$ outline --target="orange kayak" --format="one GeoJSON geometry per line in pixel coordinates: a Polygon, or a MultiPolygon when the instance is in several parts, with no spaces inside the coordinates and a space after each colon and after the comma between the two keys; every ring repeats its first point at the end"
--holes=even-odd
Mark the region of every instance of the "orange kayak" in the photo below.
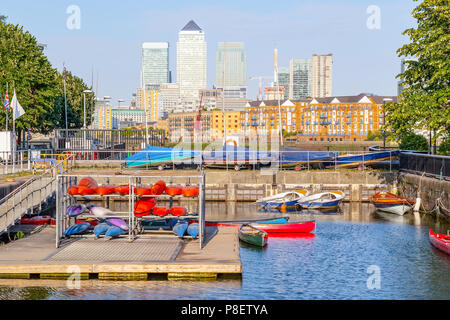
{"type": "Polygon", "coordinates": [[[136,202],[134,210],[134,215],[138,217],[142,217],[150,214],[155,205],[156,201],[154,198],[141,198],[136,202]]]}
{"type": "Polygon", "coordinates": [[[130,190],[129,187],[128,183],[127,185],[121,185],[117,186],[114,188],[114,192],[122,195],[128,195],[130,190]]]}
{"type": "Polygon", "coordinates": [[[76,195],[80,194],[78,192],[78,186],[72,186],[68,188],[67,193],[71,195],[76,195]]]}
{"type": "Polygon", "coordinates": [[[159,184],[154,184],[151,188],[151,194],[154,195],[160,195],[164,192],[164,188],[159,184]]]}
{"type": "Polygon", "coordinates": [[[96,188],[91,188],[83,185],[79,185],[78,188],[78,193],[81,195],[92,195],[96,193],[96,188]]]}
{"type": "Polygon", "coordinates": [[[165,188],[165,193],[171,196],[174,196],[182,194],[182,192],[183,186],[179,185],[167,185],[165,188]]]}
{"type": "Polygon", "coordinates": [[[91,195],[96,193],[96,190],[98,186],[97,182],[92,178],[90,177],[85,177],[81,179],[78,185],[78,193],[82,195],[91,195]]]}
{"type": "Polygon", "coordinates": [[[150,186],[140,186],[136,187],[136,194],[140,196],[147,195],[152,195],[152,187],[150,186]]]}
{"type": "Polygon", "coordinates": [[[185,186],[187,187],[183,187],[182,192],[183,195],[187,197],[193,197],[198,195],[199,194],[199,190],[198,186],[185,186]]]}
{"type": "Polygon", "coordinates": [[[172,207],[169,212],[171,214],[175,216],[182,216],[186,215],[187,211],[188,210],[184,207],[178,206],[174,207],[172,207]]]}
{"type": "Polygon", "coordinates": [[[155,206],[152,211],[153,214],[158,216],[162,217],[166,216],[169,212],[169,209],[167,207],[159,206],[155,206]]]}
{"type": "Polygon", "coordinates": [[[116,186],[108,185],[101,185],[96,188],[96,193],[100,195],[108,195],[114,193],[115,187],[116,186]]]}

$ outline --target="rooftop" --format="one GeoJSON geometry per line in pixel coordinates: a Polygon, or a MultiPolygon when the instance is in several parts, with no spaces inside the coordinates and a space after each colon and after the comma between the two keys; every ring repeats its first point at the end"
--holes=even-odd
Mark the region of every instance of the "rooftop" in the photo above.
{"type": "Polygon", "coordinates": [[[190,20],[184,27],[181,31],[202,31],[202,29],[192,20],[190,20]]]}

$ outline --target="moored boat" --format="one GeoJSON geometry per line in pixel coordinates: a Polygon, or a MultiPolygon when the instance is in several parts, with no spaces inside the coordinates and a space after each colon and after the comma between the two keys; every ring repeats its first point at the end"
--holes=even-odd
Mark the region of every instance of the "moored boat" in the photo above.
{"type": "Polygon", "coordinates": [[[340,205],[345,196],[345,194],[341,191],[328,191],[325,192],[314,194],[303,198],[297,201],[298,205],[303,209],[311,209],[328,210],[336,208],[340,205]]]}
{"type": "Polygon", "coordinates": [[[414,200],[407,199],[386,191],[382,191],[375,194],[370,198],[372,202],[378,210],[396,214],[399,215],[403,215],[410,210],[411,210],[415,203],[414,200]]]}
{"type": "Polygon", "coordinates": [[[429,239],[431,244],[438,249],[450,255],[450,235],[438,234],[437,234],[430,229],[429,234],[429,239]]]}
{"type": "MultiPolygon", "coordinates": [[[[310,233],[314,231],[316,226],[315,221],[296,221],[294,222],[286,222],[270,223],[264,222],[256,223],[252,223],[252,227],[253,226],[266,232],[270,234],[273,233],[310,233]]],[[[243,224],[228,224],[224,223],[216,224],[210,222],[206,222],[205,225],[208,226],[220,226],[235,227],[239,227],[243,224]]]]}
{"type": "Polygon", "coordinates": [[[242,241],[256,246],[263,247],[267,244],[268,237],[268,233],[267,232],[255,227],[250,224],[242,224],[239,229],[239,239],[242,241]]]}
{"type": "Polygon", "coordinates": [[[301,190],[290,191],[281,193],[267,197],[262,198],[257,200],[255,203],[263,208],[268,210],[272,209],[276,209],[284,205],[288,208],[296,206],[298,201],[309,195],[309,191],[301,189],[301,190]]]}

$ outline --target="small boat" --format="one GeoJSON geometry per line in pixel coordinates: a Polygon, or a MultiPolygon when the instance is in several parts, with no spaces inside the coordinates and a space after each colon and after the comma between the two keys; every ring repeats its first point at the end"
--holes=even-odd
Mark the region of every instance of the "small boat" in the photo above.
{"type": "Polygon", "coordinates": [[[326,161],[322,163],[325,167],[348,168],[353,168],[357,167],[361,165],[367,166],[371,165],[375,165],[383,161],[392,160],[400,154],[399,150],[395,150],[390,151],[386,151],[372,152],[356,154],[336,155],[335,159],[331,161],[326,161]]]}
{"type": "Polygon", "coordinates": [[[139,186],[137,187],[136,188],[136,193],[138,196],[151,195],[152,195],[152,186],[139,186]]]}
{"type": "Polygon", "coordinates": [[[96,193],[99,195],[106,195],[113,194],[115,191],[115,186],[109,185],[101,185],[96,188],[96,193]]]}
{"type": "Polygon", "coordinates": [[[84,217],[80,218],[76,218],[75,224],[76,223],[89,223],[90,225],[95,227],[95,226],[99,224],[99,221],[97,219],[90,217],[84,217]]]}
{"type": "Polygon", "coordinates": [[[88,229],[91,225],[88,223],[78,223],[71,226],[64,232],[65,236],[79,235],[87,231],[88,229]]]}
{"type": "Polygon", "coordinates": [[[169,213],[175,216],[183,216],[187,214],[187,209],[185,207],[179,206],[175,206],[171,208],[170,209],[169,213]]]}
{"type": "Polygon", "coordinates": [[[168,195],[172,196],[181,195],[182,193],[183,186],[179,185],[167,185],[165,189],[165,193],[168,195]]]}
{"type": "Polygon", "coordinates": [[[267,244],[268,237],[268,233],[249,224],[242,224],[239,229],[239,239],[242,241],[256,246],[263,247],[267,244]]]}
{"type": "Polygon", "coordinates": [[[110,226],[106,232],[105,235],[105,237],[109,237],[114,238],[119,236],[125,233],[125,230],[122,229],[116,226],[110,226]]]}
{"type": "Polygon", "coordinates": [[[378,210],[396,214],[399,215],[403,215],[414,207],[415,201],[407,199],[386,191],[382,191],[375,194],[370,198],[372,202],[378,210]]]}
{"type": "MultiPolygon", "coordinates": [[[[119,194],[122,195],[128,195],[130,193],[130,189],[129,185],[119,185],[114,188],[114,192],[119,194]]],[[[135,188],[134,191],[136,191],[135,188]]]]}
{"type": "Polygon", "coordinates": [[[314,194],[303,198],[298,201],[298,203],[302,209],[311,209],[328,210],[336,208],[340,205],[345,196],[344,192],[340,191],[328,191],[325,192],[314,194]]]}
{"type": "MultiPolygon", "coordinates": [[[[283,217],[279,218],[260,218],[253,219],[231,220],[225,220],[209,221],[205,221],[205,225],[208,226],[225,226],[238,227],[242,224],[256,223],[260,222],[261,223],[287,223],[289,219],[289,217],[283,217]]],[[[190,221],[194,221],[196,220],[192,220],[190,221]]]]}
{"type": "Polygon", "coordinates": [[[182,195],[186,197],[191,197],[198,196],[199,192],[199,187],[197,186],[186,186],[182,188],[182,195]]]}
{"type": "MultiPolygon", "coordinates": [[[[275,222],[271,223],[266,222],[252,223],[252,227],[253,226],[266,232],[270,234],[273,233],[310,233],[314,231],[316,226],[315,221],[305,221],[307,222],[299,221],[294,222],[275,222]]],[[[218,226],[235,227],[239,227],[243,224],[235,224],[217,223],[205,222],[205,226],[218,226]]]]}
{"type": "Polygon", "coordinates": [[[23,224],[41,225],[48,224],[51,222],[51,217],[49,216],[34,216],[34,217],[27,218],[29,217],[23,217],[20,219],[20,223],[23,224]]]}
{"type": "Polygon", "coordinates": [[[114,226],[118,227],[123,230],[128,231],[129,228],[128,225],[123,219],[119,218],[109,218],[105,220],[107,221],[107,223],[114,226]]]}
{"type": "Polygon", "coordinates": [[[186,221],[178,221],[173,227],[173,229],[172,229],[175,234],[180,237],[183,237],[186,232],[188,228],[188,222],[186,221]]]}
{"type": "Polygon", "coordinates": [[[72,186],[68,188],[67,193],[71,195],[77,195],[79,194],[78,190],[78,186],[72,186]]]}
{"type": "Polygon", "coordinates": [[[448,235],[441,234],[437,234],[432,231],[432,229],[430,229],[429,234],[429,239],[431,244],[438,249],[450,255],[450,236],[448,235]]]}
{"type": "Polygon", "coordinates": [[[136,203],[134,209],[134,215],[138,217],[142,217],[151,214],[156,202],[155,198],[140,198],[136,203]]]}
{"type": "Polygon", "coordinates": [[[309,191],[301,189],[301,190],[292,191],[280,193],[272,196],[262,198],[256,201],[255,204],[260,205],[263,209],[267,210],[276,209],[284,205],[288,208],[291,207],[296,207],[298,200],[302,199],[309,195],[309,191]]]}
{"type": "Polygon", "coordinates": [[[157,216],[163,217],[169,214],[169,208],[162,206],[156,206],[152,208],[152,213],[157,216]]]}
{"type": "Polygon", "coordinates": [[[97,182],[92,178],[90,177],[86,177],[81,179],[78,185],[78,193],[81,195],[92,195],[96,193],[96,190],[98,186],[97,182]]]}
{"type": "Polygon", "coordinates": [[[190,224],[189,225],[187,229],[187,233],[194,238],[196,238],[198,236],[199,232],[199,224],[195,222],[190,224]]]}
{"type": "Polygon", "coordinates": [[[112,226],[107,223],[101,223],[96,226],[95,225],[94,232],[95,238],[97,238],[101,235],[106,233],[107,231],[107,230],[112,226]]]}
{"type": "Polygon", "coordinates": [[[86,205],[78,203],[71,205],[68,208],[67,206],[66,212],[69,217],[74,217],[79,215],[85,212],[87,209],[86,205]]]}

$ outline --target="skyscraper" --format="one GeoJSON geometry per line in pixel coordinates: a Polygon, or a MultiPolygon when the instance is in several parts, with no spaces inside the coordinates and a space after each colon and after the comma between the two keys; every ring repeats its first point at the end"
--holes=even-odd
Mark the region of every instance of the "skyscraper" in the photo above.
{"type": "Polygon", "coordinates": [[[311,88],[312,80],[312,59],[291,59],[290,62],[289,74],[290,78],[289,85],[289,100],[296,100],[305,99],[311,96],[312,92],[311,88]]]}
{"type": "Polygon", "coordinates": [[[284,99],[288,99],[289,95],[289,79],[290,81],[289,74],[289,68],[281,67],[278,70],[278,79],[279,85],[280,87],[284,87],[284,99]]]}
{"type": "Polygon", "coordinates": [[[224,88],[225,98],[246,98],[247,85],[246,80],[247,76],[246,55],[243,42],[219,42],[216,57],[216,88],[224,88]]]}
{"type": "Polygon", "coordinates": [[[179,85],[181,102],[189,108],[195,108],[197,104],[199,90],[206,88],[207,46],[205,40],[205,35],[201,28],[191,19],[179,33],[179,36],[177,44],[177,82],[179,85]]]}
{"type": "Polygon", "coordinates": [[[312,59],[312,97],[315,98],[328,97],[332,96],[332,69],[333,59],[332,54],[321,55],[313,54],[312,59]]]}
{"type": "Polygon", "coordinates": [[[147,85],[155,85],[169,82],[169,42],[144,42],[142,45],[142,80],[141,86],[143,89],[147,85]]]}

